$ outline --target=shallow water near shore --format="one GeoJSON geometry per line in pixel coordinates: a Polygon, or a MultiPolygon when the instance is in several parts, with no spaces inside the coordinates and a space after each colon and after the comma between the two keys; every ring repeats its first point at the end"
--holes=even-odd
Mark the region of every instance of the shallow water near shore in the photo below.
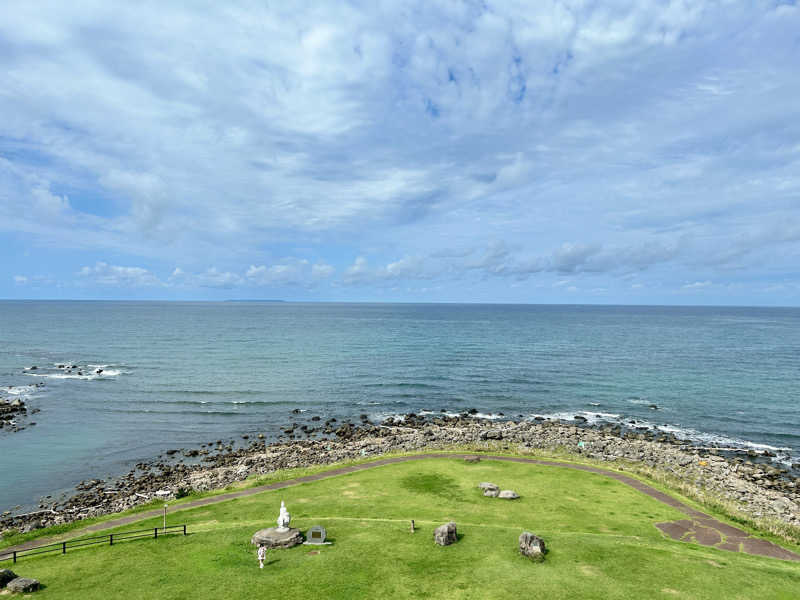
{"type": "Polygon", "coordinates": [[[647,307],[498,305],[92,302],[0,301],[0,398],[23,398],[30,409],[41,409],[19,423],[37,422],[16,433],[0,428],[0,509],[38,504],[39,497],[70,488],[84,478],[118,474],[167,450],[260,433],[273,440],[289,422],[305,423],[313,416],[357,419],[362,412],[375,419],[412,412],[459,413],[471,408],[493,418],[584,417],[590,422],[618,422],[656,428],[714,446],[735,446],[772,451],[784,466],[800,460],[800,418],[797,377],[800,370],[800,308],[647,307]]]}

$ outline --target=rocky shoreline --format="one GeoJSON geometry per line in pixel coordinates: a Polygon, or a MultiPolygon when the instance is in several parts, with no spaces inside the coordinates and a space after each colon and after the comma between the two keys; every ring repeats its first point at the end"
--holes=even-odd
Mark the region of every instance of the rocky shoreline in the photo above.
{"type": "Polygon", "coordinates": [[[332,464],[344,461],[379,456],[386,453],[465,448],[533,453],[537,451],[564,452],[601,462],[613,463],[629,471],[645,473],[682,490],[686,495],[724,505],[727,511],[758,523],[770,523],[775,533],[800,532],[800,478],[793,478],[787,471],[762,462],[763,453],[733,449],[701,448],[668,434],[638,433],[624,430],[619,426],[591,426],[560,421],[490,421],[468,415],[422,417],[410,414],[401,419],[390,419],[375,425],[362,415],[360,423],[336,423],[334,418],[320,424],[321,417],[312,417],[312,426],[294,424],[283,429],[286,436],[293,438],[266,444],[261,433],[253,439],[243,434],[244,447],[234,448],[233,442],[218,440],[198,449],[178,449],[167,451],[165,459],[138,464],[131,472],[112,481],[87,480],[76,486],[77,493],[63,501],[44,498],[37,511],[17,515],[7,511],[0,515],[0,532],[14,530],[22,532],[96,516],[124,511],[157,498],[178,498],[193,491],[217,490],[256,475],[264,475],[283,469],[332,464]]]}

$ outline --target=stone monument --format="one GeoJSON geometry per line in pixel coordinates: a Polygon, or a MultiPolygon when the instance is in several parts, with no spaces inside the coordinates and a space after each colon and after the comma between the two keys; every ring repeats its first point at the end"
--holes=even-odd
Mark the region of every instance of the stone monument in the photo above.
{"type": "Polygon", "coordinates": [[[291,518],[291,516],[287,509],[283,500],[282,499],[279,514],[277,521],[277,526],[276,531],[283,533],[289,530],[289,525],[291,518]]]}
{"type": "Polygon", "coordinates": [[[457,533],[457,527],[456,523],[451,521],[436,528],[434,532],[434,539],[435,543],[441,546],[449,545],[454,543],[458,540],[457,533]]]}
{"type": "Polygon", "coordinates": [[[306,534],[306,542],[303,544],[310,545],[327,545],[331,543],[326,541],[327,533],[325,528],[320,525],[315,525],[308,530],[306,534]]]}
{"type": "Polygon", "coordinates": [[[530,558],[536,562],[540,562],[544,560],[544,557],[547,551],[544,540],[538,536],[530,532],[524,531],[519,537],[519,550],[522,555],[530,558]]]}
{"type": "Polygon", "coordinates": [[[251,538],[251,543],[255,545],[263,544],[269,548],[289,548],[302,543],[303,539],[302,535],[299,529],[289,527],[291,516],[286,507],[284,501],[281,501],[281,505],[279,515],[277,519],[277,527],[273,527],[257,531],[251,538]]]}

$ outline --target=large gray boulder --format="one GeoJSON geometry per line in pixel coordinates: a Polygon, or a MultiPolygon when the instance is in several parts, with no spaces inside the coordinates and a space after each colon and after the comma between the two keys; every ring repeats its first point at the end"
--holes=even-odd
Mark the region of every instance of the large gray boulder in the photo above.
{"type": "Polygon", "coordinates": [[[488,482],[482,482],[479,484],[479,488],[485,492],[487,489],[491,489],[498,490],[499,492],[499,488],[500,487],[495,484],[488,482]]]}
{"type": "Polygon", "coordinates": [[[517,493],[512,490],[501,490],[497,496],[497,497],[503,499],[517,499],[520,497],[517,493]]]}
{"type": "Polygon", "coordinates": [[[457,541],[457,530],[456,523],[451,521],[452,522],[447,523],[436,528],[434,532],[434,539],[435,543],[441,546],[449,545],[457,541]]]}
{"type": "Polygon", "coordinates": [[[0,569],[0,588],[4,588],[9,582],[17,578],[17,575],[12,571],[8,569],[0,569]]]}
{"type": "Polygon", "coordinates": [[[488,488],[484,489],[483,494],[484,496],[489,497],[496,497],[498,496],[500,492],[498,488],[494,487],[495,488],[488,488]]]}
{"type": "Polygon", "coordinates": [[[522,555],[530,558],[535,561],[542,561],[546,552],[545,543],[543,539],[530,532],[524,531],[519,537],[519,550],[522,555]]]}
{"type": "Polygon", "coordinates": [[[36,591],[39,589],[40,585],[39,581],[35,579],[20,577],[18,577],[7,584],[6,589],[13,592],[20,593],[27,593],[36,591]]]}

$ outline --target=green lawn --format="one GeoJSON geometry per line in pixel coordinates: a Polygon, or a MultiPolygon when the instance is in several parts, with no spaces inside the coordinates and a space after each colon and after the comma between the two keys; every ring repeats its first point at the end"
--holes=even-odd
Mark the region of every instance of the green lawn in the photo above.
{"type": "MultiPolygon", "coordinates": [[[[683,514],[624,485],[600,475],[560,468],[485,460],[473,465],[457,459],[433,459],[385,466],[172,514],[171,523],[188,523],[191,535],[139,540],[73,550],[66,554],[23,558],[14,568],[17,574],[37,578],[47,587],[34,597],[66,599],[153,598],[185,599],[264,598],[648,598],[796,598],[800,585],[800,564],[732,553],[665,539],[653,523],[684,518],[683,514]],[[295,526],[304,530],[317,523],[326,527],[332,545],[270,551],[264,571],[259,570],[249,538],[255,530],[274,525],[281,499],[285,500],[295,526]],[[517,554],[517,537],[525,529],[544,537],[550,550],[544,563],[534,564],[517,554]],[[456,545],[442,548],[432,542],[432,528],[449,520],[456,520],[461,538],[456,545]],[[523,497],[515,502],[483,497],[476,487],[483,480],[516,490],[523,497]],[[418,532],[409,533],[410,518],[416,521],[418,532]]],[[[125,528],[129,530],[160,525],[160,518],[125,528]]]]}

